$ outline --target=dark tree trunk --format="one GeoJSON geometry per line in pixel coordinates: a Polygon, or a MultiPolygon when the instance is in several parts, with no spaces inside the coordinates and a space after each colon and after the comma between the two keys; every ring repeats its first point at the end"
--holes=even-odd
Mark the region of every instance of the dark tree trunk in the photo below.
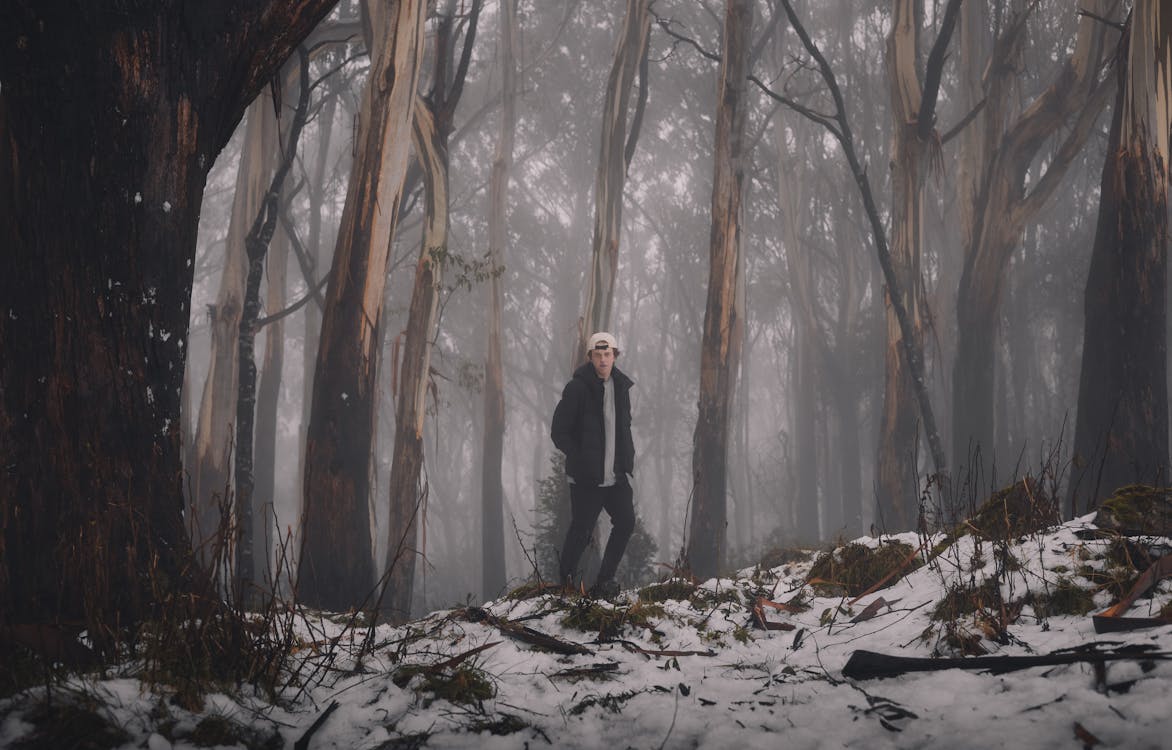
{"type": "Polygon", "coordinates": [[[1168,483],[1168,417],[1166,348],[1167,136],[1168,128],[1167,107],[1170,96],[1167,50],[1172,40],[1172,2],[1164,1],[1136,8],[1130,26],[1128,50],[1119,57],[1120,84],[1101,182],[1100,211],[1085,295],[1085,333],[1069,501],[1073,513],[1085,512],[1118,487],[1135,482],[1168,483]]]}
{"type": "Polygon", "coordinates": [[[0,13],[0,238],[9,266],[0,280],[0,351],[0,607],[8,621],[83,620],[96,640],[147,615],[161,583],[183,586],[186,545],[181,513],[180,393],[183,377],[198,214],[207,171],[249,103],[284,58],[330,8],[333,0],[216,6],[189,13],[178,3],[163,2],[130,16],[113,6],[39,1],[6,3],[0,13]]]}
{"type": "Polygon", "coordinates": [[[716,124],[710,243],[710,265],[700,367],[699,413],[693,439],[693,513],[688,541],[688,560],[693,574],[702,579],[718,575],[725,562],[727,543],[727,509],[726,486],[728,433],[732,384],[738,362],[732,359],[731,335],[738,324],[737,283],[741,237],[742,201],[745,174],[743,134],[748,104],[745,94],[753,10],[752,0],[727,0],[716,124]]]}

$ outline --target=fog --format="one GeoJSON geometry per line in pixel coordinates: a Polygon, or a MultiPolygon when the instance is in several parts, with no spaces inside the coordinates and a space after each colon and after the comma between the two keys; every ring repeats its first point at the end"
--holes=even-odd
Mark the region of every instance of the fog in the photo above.
{"type": "MultiPolygon", "coordinates": [[[[884,283],[860,194],[839,146],[826,130],[753,86],[747,86],[742,240],[744,335],[729,430],[727,466],[727,564],[750,565],[769,547],[818,544],[875,530],[899,531],[876,503],[876,457],[884,399],[886,338],[884,283]]],[[[515,150],[507,201],[507,239],[502,272],[506,430],[502,465],[507,579],[512,587],[534,574],[539,482],[551,475],[550,418],[574,363],[589,271],[602,108],[625,3],[532,0],[519,3],[515,150]]],[[[721,51],[721,7],[696,0],[658,0],[652,11],[688,44],[653,20],[649,43],[646,110],[627,172],[612,320],[621,353],[616,365],[633,379],[634,495],[639,519],[657,546],[652,561],[675,566],[684,548],[692,498],[692,457],[707,284],[718,63],[702,53],[721,51]]],[[[499,595],[481,589],[481,466],[488,282],[460,269],[484,260],[488,247],[488,184],[500,128],[499,7],[492,1],[483,9],[451,140],[449,252],[464,263],[451,265],[442,291],[423,438],[425,459],[413,612],[499,595]]],[[[1082,297],[1091,253],[1110,107],[1103,107],[1054,192],[1027,223],[1008,264],[995,328],[993,443],[961,450],[973,459],[953,471],[972,499],[1047,462],[1059,469],[1069,461],[1082,339],[1082,297]]],[[[962,137],[943,139],[970,111],[961,89],[975,65],[958,52],[945,64],[937,115],[938,156],[924,183],[921,247],[913,283],[921,290],[927,384],[942,435],[952,442],[953,385],[957,355],[957,301],[973,200],[960,157],[962,137]]],[[[286,211],[301,243],[318,258],[318,277],[308,283],[294,255],[288,255],[286,305],[304,298],[329,267],[344,206],[362,93],[370,63],[359,34],[314,59],[314,75],[323,77],[287,188],[299,186],[286,211]]],[[[854,136],[888,233],[893,225],[891,82],[884,57],[890,4],[850,1],[802,3],[799,12],[838,76],[854,136]]],[[[381,328],[377,422],[370,497],[376,569],[387,556],[388,476],[394,443],[394,371],[406,324],[425,211],[419,180],[405,202],[391,246],[381,328]]],[[[193,440],[212,347],[209,309],[220,293],[247,117],[211,172],[201,211],[186,385],[188,444],[193,440]]],[[[307,314],[321,316],[313,300],[284,321],[273,506],[278,530],[296,536],[302,501],[304,434],[316,345],[307,343],[307,314]]],[[[753,74],[774,91],[817,112],[829,112],[827,90],[774,3],[759,2],[753,21],[753,74]]],[[[1008,124],[1052,83],[1075,44],[1080,19],[1066,2],[1042,2],[1029,19],[1003,120],[1008,124]]],[[[1058,124],[1024,169],[1026,190],[1042,179],[1071,127],[1058,124]]],[[[928,3],[919,65],[940,29],[936,5],[928,3]]],[[[933,467],[923,442],[906,460],[922,483],[933,467]]],[[[421,92],[429,90],[435,20],[428,23],[421,92]]],[[[1008,23],[999,5],[984,18],[986,43],[1008,23]]],[[[331,22],[355,18],[357,9],[344,1],[331,22]]],[[[264,330],[257,336],[257,362],[263,361],[264,330]]]]}

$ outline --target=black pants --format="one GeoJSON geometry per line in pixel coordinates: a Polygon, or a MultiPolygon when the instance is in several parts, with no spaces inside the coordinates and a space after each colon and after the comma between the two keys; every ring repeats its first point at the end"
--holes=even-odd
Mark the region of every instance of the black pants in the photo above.
{"type": "Polygon", "coordinates": [[[633,491],[626,477],[622,475],[614,485],[607,487],[589,487],[576,484],[570,484],[571,502],[571,523],[564,543],[560,565],[561,582],[575,579],[578,562],[588,542],[601,511],[605,509],[611,519],[612,529],[602,559],[597,581],[612,580],[635,526],[635,515],[633,505],[633,491]]]}

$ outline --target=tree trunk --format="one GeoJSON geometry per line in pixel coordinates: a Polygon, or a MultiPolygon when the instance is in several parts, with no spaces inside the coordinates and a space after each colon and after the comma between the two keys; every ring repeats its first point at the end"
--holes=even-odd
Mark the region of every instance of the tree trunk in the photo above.
{"type": "MultiPolygon", "coordinates": [[[[1110,86],[1099,81],[1108,29],[1098,18],[1083,17],[1075,47],[1049,87],[1012,123],[1008,111],[1016,106],[1019,94],[1018,61],[1025,41],[1025,16],[1015,19],[995,45],[993,56],[1003,64],[990,66],[987,97],[981,120],[983,135],[980,148],[971,157],[980,159],[980,179],[969,234],[964,237],[965,259],[957,299],[957,351],[953,369],[953,464],[957,472],[971,471],[970,461],[980,455],[991,473],[994,463],[1011,466],[1012,456],[995,456],[995,389],[1002,302],[1010,260],[1021,241],[1024,228],[1047,203],[1085,142],[1107,102],[1110,86]],[[1041,178],[1027,176],[1040,148],[1056,133],[1068,130],[1041,178]]],[[[1100,0],[1090,10],[1099,16],[1109,16],[1116,0],[1100,0]]],[[[1004,479],[990,474],[987,479],[997,487],[1004,479]]]]}
{"type": "MultiPolygon", "coordinates": [[[[276,480],[278,461],[277,445],[279,430],[278,415],[285,354],[285,338],[284,319],[270,322],[265,328],[265,348],[257,394],[254,476],[255,480],[253,506],[259,530],[254,542],[257,552],[254,556],[253,581],[263,584],[273,580],[273,568],[274,537],[278,528],[276,480]]],[[[267,258],[266,283],[266,309],[274,313],[285,307],[289,241],[284,232],[279,229],[273,239],[267,258]]]]}
{"type": "Polygon", "coordinates": [[[0,498],[0,606],[9,622],[80,621],[97,644],[148,615],[161,590],[182,588],[185,580],[180,447],[180,407],[199,207],[207,171],[252,99],[292,49],[332,7],[331,0],[215,6],[195,14],[172,2],[161,2],[129,19],[104,7],[40,1],[5,3],[0,10],[0,68],[6,72],[0,98],[0,244],[7,254],[8,270],[0,279],[0,351],[0,498]]]}
{"type": "MultiPolygon", "coordinates": [[[[917,40],[922,10],[914,0],[896,0],[888,45],[888,71],[891,88],[892,123],[892,259],[904,307],[909,315],[915,347],[921,347],[922,333],[920,267],[923,239],[923,183],[927,168],[930,144],[919,139],[917,124],[922,95],[917,66],[917,40]]],[[[902,351],[904,332],[891,306],[892,289],[887,288],[887,329],[885,357],[885,388],[880,427],[876,486],[880,518],[886,530],[899,531],[913,528],[917,517],[918,481],[918,430],[914,380],[902,351]]]]}
{"type": "Polygon", "coordinates": [[[326,299],[307,436],[298,591],[303,603],[337,611],[363,605],[372,592],[374,581],[371,541],[369,484],[373,435],[377,412],[376,373],[382,336],[381,319],[388,257],[407,163],[410,127],[419,71],[426,4],[425,0],[372,0],[369,8],[373,33],[372,65],[363,100],[361,124],[326,299]]]}
{"type": "MultiPolygon", "coordinates": [[[[447,70],[454,50],[452,36],[455,23],[455,6],[450,1],[441,17],[435,37],[433,91],[429,97],[416,102],[413,125],[413,141],[423,177],[425,192],[425,211],[423,237],[414,280],[401,363],[396,409],[395,438],[389,482],[390,513],[388,522],[387,591],[383,596],[382,609],[393,621],[404,621],[410,616],[416,556],[417,521],[427,490],[419,485],[423,461],[423,432],[430,378],[431,345],[436,332],[443,267],[448,251],[449,212],[448,139],[467,67],[462,64],[449,85],[447,70]]],[[[465,59],[470,52],[476,32],[481,2],[475,2],[464,42],[465,59]]]]}
{"type": "Polygon", "coordinates": [[[583,321],[579,328],[578,341],[572,355],[572,368],[581,363],[587,339],[595,331],[608,330],[610,326],[622,222],[622,210],[627,170],[638,136],[645,96],[640,96],[634,116],[630,114],[632,89],[636,74],[641,71],[641,90],[646,91],[646,56],[650,25],[650,0],[627,0],[627,9],[619,34],[607,84],[602,116],[600,151],[594,186],[595,207],[591,263],[583,321]]]}
{"type": "Polygon", "coordinates": [[[274,168],[278,137],[276,119],[271,98],[261,94],[250,106],[237,174],[231,215],[225,246],[225,260],[215,307],[208,312],[211,322],[211,351],[207,376],[204,385],[196,431],[195,464],[191,469],[193,480],[192,512],[188,519],[193,547],[205,569],[215,564],[219,531],[227,519],[225,513],[231,504],[231,478],[238,389],[239,361],[238,341],[247,273],[246,237],[259,211],[274,168]]]}
{"type": "Polygon", "coordinates": [[[752,0],[727,0],[724,26],[715,140],[709,277],[702,343],[698,418],[693,439],[693,514],[688,542],[688,560],[693,574],[702,579],[718,575],[725,563],[727,522],[726,491],[727,448],[730,400],[737,362],[732,359],[731,337],[737,324],[737,280],[741,242],[742,196],[745,175],[743,132],[749,103],[745,94],[753,10],[752,0]]]}
{"type": "Polygon", "coordinates": [[[239,333],[239,391],[236,411],[235,496],[235,591],[239,601],[254,601],[256,576],[254,538],[255,509],[254,504],[254,424],[256,417],[256,394],[255,335],[261,308],[260,287],[269,246],[276,229],[281,209],[280,202],[282,187],[295,159],[300,135],[308,114],[310,89],[308,52],[303,47],[299,51],[299,95],[296,108],[278,165],[245,241],[248,268],[239,333]]]}
{"type": "Polygon", "coordinates": [[[1120,54],[1118,95],[1101,183],[1100,211],[1085,296],[1085,334],[1069,500],[1073,513],[1085,512],[1118,487],[1135,482],[1166,483],[1168,475],[1168,410],[1166,368],[1166,269],[1169,107],[1172,103],[1172,71],[1166,52],[1172,42],[1172,0],[1162,0],[1136,7],[1131,18],[1128,49],[1120,54]]]}
{"type": "Polygon", "coordinates": [[[513,156],[516,119],[515,108],[515,52],[516,0],[504,0],[501,5],[500,48],[502,71],[501,130],[492,167],[489,195],[489,258],[492,275],[490,291],[485,371],[483,453],[481,480],[482,526],[482,594],[486,599],[498,595],[504,587],[506,577],[504,551],[504,501],[501,474],[504,434],[506,428],[501,351],[502,343],[501,323],[503,302],[500,274],[495,271],[502,267],[507,244],[507,193],[513,156]]]}

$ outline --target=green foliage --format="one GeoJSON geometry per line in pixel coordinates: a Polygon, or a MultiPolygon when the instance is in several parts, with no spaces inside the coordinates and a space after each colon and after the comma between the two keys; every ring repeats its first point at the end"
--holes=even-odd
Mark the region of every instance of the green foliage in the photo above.
{"type": "Polygon", "coordinates": [[[618,638],[625,626],[631,626],[652,629],[654,625],[653,618],[664,617],[665,611],[661,605],[647,603],[640,601],[628,607],[613,607],[603,603],[584,598],[573,602],[562,620],[563,626],[590,633],[597,633],[600,639],[618,638]]]}
{"type": "Polygon", "coordinates": [[[1100,528],[1113,530],[1126,534],[1147,534],[1161,536],[1168,535],[1172,529],[1172,489],[1138,484],[1119,488],[1103,503],[1096,516],[1095,522],[1100,528]]]}

